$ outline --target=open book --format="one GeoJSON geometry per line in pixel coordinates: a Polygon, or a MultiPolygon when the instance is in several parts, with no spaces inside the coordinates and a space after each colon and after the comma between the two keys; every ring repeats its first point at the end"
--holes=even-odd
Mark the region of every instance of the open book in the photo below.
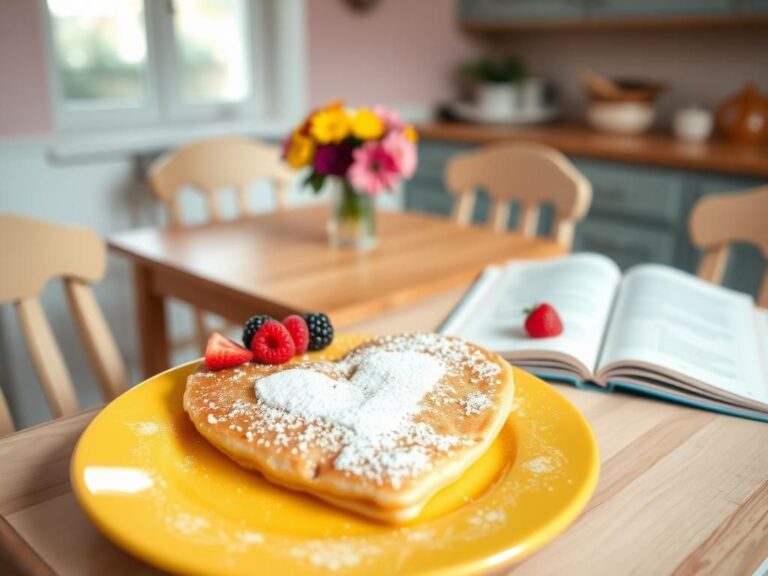
{"type": "Polygon", "coordinates": [[[540,262],[513,261],[504,266],[487,268],[441,327],[441,333],[460,336],[499,353],[509,361],[548,380],[572,382],[578,385],[629,390],[730,414],[768,421],[768,310],[756,309],[750,296],[707,283],[691,275],[662,265],[647,264],[631,268],[624,276],[611,260],[598,254],[581,254],[540,262]],[[565,326],[562,336],[535,340],[525,335],[523,309],[544,301],[555,306],[565,326]]]}

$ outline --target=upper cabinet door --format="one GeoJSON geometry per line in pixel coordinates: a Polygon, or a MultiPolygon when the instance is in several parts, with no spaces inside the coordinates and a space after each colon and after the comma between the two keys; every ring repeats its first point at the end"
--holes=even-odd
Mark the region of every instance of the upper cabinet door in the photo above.
{"type": "Polygon", "coordinates": [[[459,0],[459,15],[462,20],[482,22],[493,22],[537,20],[577,20],[583,18],[587,14],[586,0],[459,0]]]}
{"type": "Polygon", "coordinates": [[[739,0],[589,0],[589,15],[595,17],[630,17],[634,16],[645,17],[705,16],[710,15],[726,15],[734,13],[738,9],[739,0]]]}

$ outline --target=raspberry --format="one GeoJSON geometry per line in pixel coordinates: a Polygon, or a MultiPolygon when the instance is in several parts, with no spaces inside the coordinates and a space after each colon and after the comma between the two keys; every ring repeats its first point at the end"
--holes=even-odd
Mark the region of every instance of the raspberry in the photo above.
{"type": "Polygon", "coordinates": [[[283,320],[282,322],[292,337],[295,347],[295,354],[302,354],[306,352],[309,344],[309,331],[306,321],[300,315],[290,315],[283,320]]]}
{"type": "Polygon", "coordinates": [[[252,339],[256,332],[260,329],[263,324],[272,319],[272,317],[265,315],[254,315],[245,323],[242,338],[243,343],[246,348],[250,348],[252,339]]]}
{"type": "Polygon", "coordinates": [[[333,340],[334,334],[334,330],[332,325],[328,316],[322,313],[308,313],[303,315],[309,330],[309,344],[308,349],[311,351],[321,350],[330,345],[333,340]]]}
{"type": "Polygon", "coordinates": [[[253,353],[255,361],[264,364],[282,364],[289,361],[294,355],[295,351],[295,346],[291,335],[286,327],[276,320],[268,320],[260,327],[253,337],[251,343],[251,349],[253,353]]]}

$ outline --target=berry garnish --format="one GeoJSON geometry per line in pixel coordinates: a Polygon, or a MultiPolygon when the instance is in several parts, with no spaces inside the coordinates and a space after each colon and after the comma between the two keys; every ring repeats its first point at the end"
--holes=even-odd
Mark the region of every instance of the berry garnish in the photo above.
{"type": "Polygon", "coordinates": [[[526,331],[531,338],[544,338],[557,336],[563,333],[563,324],[556,310],[550,305],[546,303],[542,303],[534,306],[532,309],[527,309],[523,312],[527,315],[524,326],[526,331]]]}
{"type": "Polygon", "coordinates": [[[242,338],[243,343],[246,348],[251,348],[251,342],[253,337],[263,324],[272,319],[273,318],[267,315],[254,315],[245,323],[242,338]]]}
{"type": "Polygon", "coordinates": [[[322,350],[332,343],[334,335],[334,330],[332,325],[328,316],[322,313],[308,313],[303,315],[309,331],[309,343],[308,350],[313,351],[322,350]]]}
{"type": "Polygon", "coordinates": [[[296,315],[288,315],[282,322],[290,334],[295,346],[295,354],[302,354],[306,352],[309,344],[309,330],[306,322],[303,317],[296,315]]]}
{"type": "Polygon", "coordinates": [[[295,351],[295,346],[291,335],[286,327],[276,320],[268,320],[260,327],[253,337],[251,343],[251,349],[253,353],[254,361],[264,364],[282,364],[289,361],[294,355],[295,351]]]}
{"type": "Polygon", "coordinates": [[[214,332],[209,338],[206,345],[205,354],[205,364],[209,370],[218,370],[238,366],[252,360],[253,356],[252,352],[218,333],[214,332]]]}

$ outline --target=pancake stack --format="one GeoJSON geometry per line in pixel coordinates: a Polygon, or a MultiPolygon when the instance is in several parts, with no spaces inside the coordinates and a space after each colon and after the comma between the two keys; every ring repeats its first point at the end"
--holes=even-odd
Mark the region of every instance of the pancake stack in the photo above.
{"type": "Polygon", "coordinates": [[[427,333],[378,337],[356,346],[341,339],[325,354],[278,366],[251,363],[214,372],[202,369],[188,377],[183,406],[200,434],[244,468],[258,471],[275,484],[314,495],[335,505],[381,521],[397,524],[414,519],[433,494],[455,480],[487,450],[506,420],[513,399],[514,387],[511,367],[497,355],[456,338],[427,333]]]}

